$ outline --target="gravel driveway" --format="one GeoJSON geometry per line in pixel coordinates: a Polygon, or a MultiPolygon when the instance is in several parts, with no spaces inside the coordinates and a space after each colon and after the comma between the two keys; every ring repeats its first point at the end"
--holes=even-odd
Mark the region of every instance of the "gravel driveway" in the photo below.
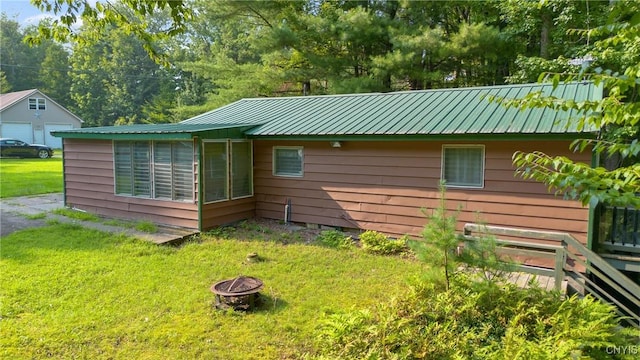
{"type": "Polygon", "coordinates": [[[28,228],[42,226],[46,225],[46,221],[42,219],[28,219],[27,216],[39,214],[52,211],[56,209],[64,207],[63,202],[63,193],[50,194],[9,198],[0,200],[0,236],[4,237],[9,234],[16,231],[28,228]]]}

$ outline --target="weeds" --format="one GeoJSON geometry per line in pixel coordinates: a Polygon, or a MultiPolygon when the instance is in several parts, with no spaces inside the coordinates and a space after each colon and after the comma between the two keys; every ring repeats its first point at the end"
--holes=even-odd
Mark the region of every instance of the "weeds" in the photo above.
{"type": "Polygon", "coordinates": [[[158,229],[157,225],[150,221],[139,221],[135,224],[134,228],[139,231],[152,234],[157,232],[159,230],[158,229]]]}
{"type": "Polygon", "coordinates": [[[30,220],[38,220],[45,219],[47,216],[47,212],[41,212],[41,213],[25,215],[26,218],[30,220]]]}
{"type": "Polygon", "coordinates": [[[316,241],[321,244],[328,247],[339,249],[348,249],[353,247],[353,242],[351,237],[340,231],[336,230],[324,230],[317,236],[316,241]]]}
{"type": "Polygon", "coordinates": [[[406,252],[408,249],[407,244],[408,236],[405,236],[398,239],[390,239],[385,235],[379,232],[370,230],[360,234],[360,241],[364,250],[370,253],[382,255],[387,255],[400,254],[406,252]]]}
{"type": "Polygon", "coordinates": [[[93,214],[86,212],[71,209],[67,208],[59,208],[61,209],[56,209],[52,211],[52,213],[64,216],[73,219],[82,221],[99,222],[100,218],[93,214]]]}

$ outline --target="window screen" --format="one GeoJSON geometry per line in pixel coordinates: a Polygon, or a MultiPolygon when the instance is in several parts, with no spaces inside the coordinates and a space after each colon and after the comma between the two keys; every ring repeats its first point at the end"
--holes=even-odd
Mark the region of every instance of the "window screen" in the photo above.
{"type": "Polygon", "coordinates": [[[232,185],[232,198],[244,197],[253,195],[253,186],[252,182],[253,176],[252,171],[253,167],[251,142],[247,141],[234,141],[231,143],[232,149],[231,173],[232,185]]]}
{"type": "Polygon", "coordinates": [[[228,199],[228,169],[227,146],[227,141],[223,142],[208,142],[204,143],[204,193],[205,191],[204,201],[209,202],[228,199]]]}
{"type": "Polygon", "coordinates": [[[472,187],[484,187],[484,146],[443,146],[443,160],[442,179],[445,180],[447,186],[472,187]]]}
{"type": "Polygon", "coordinates": [[[273,155],[273,171],[274,175],[283,176],[294,176],[299,177],[303,176],[303,147],[275,147],[273,155]]]}

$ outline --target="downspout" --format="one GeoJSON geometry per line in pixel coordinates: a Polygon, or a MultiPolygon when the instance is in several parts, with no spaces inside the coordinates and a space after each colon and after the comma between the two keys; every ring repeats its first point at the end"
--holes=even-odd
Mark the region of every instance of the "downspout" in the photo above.
{"type": "Polygon", "coordinates": [[[291,200],[290,198],[286,201],[285,205],[284,216],[284,220],[285,224],[289,224],[291,220],[291,200]]]}

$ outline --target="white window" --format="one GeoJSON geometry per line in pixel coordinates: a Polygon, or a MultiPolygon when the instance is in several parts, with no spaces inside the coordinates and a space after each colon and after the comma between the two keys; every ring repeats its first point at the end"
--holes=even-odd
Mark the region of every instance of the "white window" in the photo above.
{"type": "Polygon", "coordinates": [[[150,198],[183,201],[192,201],[194,197],[193,186],[194,182],[193,167],[194,160],[193,143],[189,141],[115,141],[114,146],[114,153],[115,193],[119,195],[125,195],[150,198]]]}
{"type": "Polygon", "coordinates": [[[457,187],[476,188],[480,188],[484,187],[484,145],[444,145],[442,149],[442,171],[441,178],[446,182],[446,186],[457,187]]]}
{"type": "Polygon", "coordinates": [[[30,98],[28,99],[29,109],[32,110],[46,110],[46,100],[43,98],[30,98]]]}
{"type": "Polygon", "coordinates": [[[299,177],[303,177],[303,160],[304,156],[302,147],[273,147],[273,174],[277,176],[299,177]]]}
{"type": "Polygon", "coordinates": [[[253,196],[253,173],[252,142],[243,140],[234,140],[232,141],[225,140],[221,141],[207,141],[203,143],[204,166],[204,203],[210,202],[241,198],[244,197],[253,196]]]}

